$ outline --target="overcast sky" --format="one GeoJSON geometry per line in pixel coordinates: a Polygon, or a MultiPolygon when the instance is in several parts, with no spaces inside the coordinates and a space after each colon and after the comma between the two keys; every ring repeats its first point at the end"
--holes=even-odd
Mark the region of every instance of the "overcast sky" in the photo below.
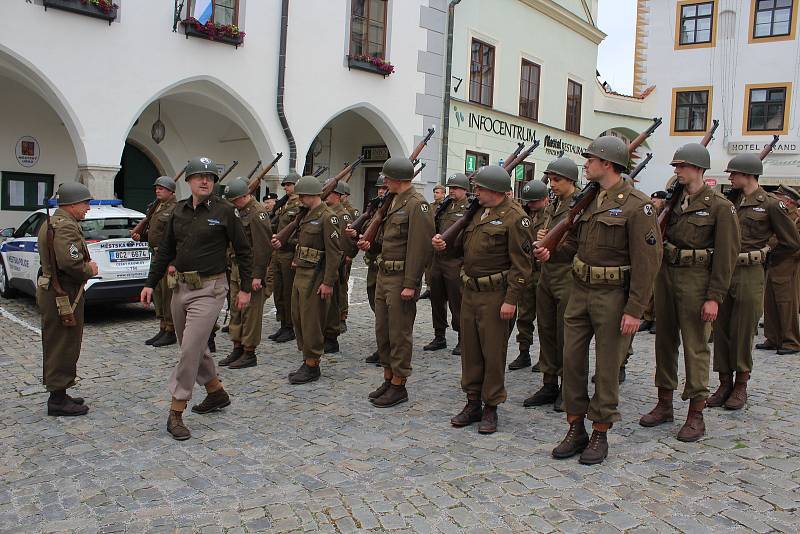
{"type": "Polygon", "coordinates": [[[632,93],[636,13],[636,0],[599,0],[599,9],[598,26],[607,36],[599,47],[598,62],[598,69],[602,76],[611,86],[617,92],[628,94],[632,93]]]}

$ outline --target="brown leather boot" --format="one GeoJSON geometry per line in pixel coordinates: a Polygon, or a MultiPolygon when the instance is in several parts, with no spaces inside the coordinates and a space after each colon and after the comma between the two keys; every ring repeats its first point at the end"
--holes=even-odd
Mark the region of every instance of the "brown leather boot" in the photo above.
{"type": "Polygon", "coordinates": [[[376,389],[368,394],[368,399],[375,399],[383,395],[389,388],[391,384],[391,380],[384,379],[384,382],[376,389]]]}
{"type": "Polygon", "coordinates": [[[498,419],[497,414],[497,406],[486,405],[484,405],[483,413],[478,430],[479,434],[494,434],[497,430],[498,419]]]}
{"type": "Polygon", "coordinates": [[[640,419],[639,424],[645,427],[652,427],[660,425],[664,423],[674,421],[673,402],[673,390],[662,388],[658,388],[658,401],[655,407],[647,414],[643,415],[640,419]]]}
{"type": "Polygon", "coordinates": [[[750,372],[737,372],[735,382],[732,391],[726,401],[724,407],[729,410],[739,410],[743,408],[747,400],[747,383],[750,376],[750,372]]]}
{"type": "Polygon", "coordinates": [[[585,429],[584,418],[581,416],[568,416],[570,419],[570,427],[565,437],[559,445],[553,449],[552,454],[553,458],[562,459],[569,458],[583,451],[589,443],[589,437],[585,429]]]}
{"type": "Polygon", "coordinates": [[[468,397],[467,403],[459,414],[450,419],[452,426],[459,428],[471,425],[482,420],[483,414],[482,404],[479,398],[474,398],[468,397]]]}
{"type": "Polygon", "coordinates": [[[385,408],[392,407],[404,402],[408,402],[408,394],[405,385],[399,385],[391,384],[383,395],[371,400],[372,404],[376,407],[381,408],[385,408]]]}
{"type": "Polygon", "coordinates": [[[602,463],[608,454],[607,432],[597,430],[593,430],[593,432],[586,447],[581,454],[578,462],[584,465],[594,465],[602,463]]]}
{"type": "Polygon", "coordinates": [[[173,410],[170,410],[167,425],[167,430],[175,440],[186,440],[190,438],[191,434],[189,430],[182,421],[182,412],[173,410]]]}
{"type": "Polygon", "coordinates": [[[545,374],[543,377],[543,386],[531,396],[527,398],[523,401],[523,406],[528,407],[539,406],[554,403],[559,394],[558,376],[545,374]]]}
{"type": "Polygon", "coordinates": [[[691,399],[687,417],[685,423],[678,433],[677,440],[685,442],[695,442],[705,435],[705,426],[702,412],[705,406],[705,399],[691,399]]]}
{"type": "Polygon", "coordinates": [[[719,372],[719,385],[717,389],[707,400],[706,407],[719,407],[724,406],[730,395],[733,389],[733,373],[725,373],[719,372]]]}
{"type": "Polygon", "coordinates": [[[199,404],[192,406],[191,410],[196,413],[204,414],[219,410],[228,406],[231,404],[230,397],[224,389],[220,389],[216,391],[207,393],[206,398],[199,404]]]}

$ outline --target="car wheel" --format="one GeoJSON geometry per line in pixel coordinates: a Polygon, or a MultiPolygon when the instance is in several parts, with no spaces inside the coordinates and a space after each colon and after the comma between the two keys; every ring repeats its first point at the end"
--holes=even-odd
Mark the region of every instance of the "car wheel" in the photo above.
{"type": "Polygon", "coordinates": [[[16,293],[11,287],[9,278],[4,264],[0,260],[0,264],[2,267],[2,273],[0,273],[0,295],[4,298],[13,298],[16,293]]]}

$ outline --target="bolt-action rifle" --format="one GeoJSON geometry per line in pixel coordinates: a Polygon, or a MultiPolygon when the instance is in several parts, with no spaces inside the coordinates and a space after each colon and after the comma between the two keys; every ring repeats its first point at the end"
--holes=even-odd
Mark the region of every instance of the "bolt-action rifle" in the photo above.
{"type": "Polygon", "coordinates": [[[318,178],[319,177],[325,172],[329,169],[328,168],[327,166],[320,166],[313,174],[313,176],[318,178]]]}
{"type": "Polygon", "coordinates": [[[653,158],[653,153],[647,153],[645,159],[640,162],[633,170],[629,175],[633,182],[637,182],[636,177],[640,174],[653,158]]]}
{"type": "MultiPolygon", "coordinates": [[[[251,179],[248,183],[248,190],[249,194],[253,194],[257,190],[260,185],[262,179],[274,168],[277,163],[282,157],[282,153],[280,151],[269,165],[268,165],[257,175],[251,179]]],[[[260,161],[259,164],[260,167],[260,161]]]]}
{"type": "MultiPolygon", "coordinates": [[[[156,210],[161,203],[156,199],[149,206],[145,216],[130,232],[131,236],[137,241],[141,241],[146,236],[152,216],[155,214],[156,210]]],[[[179,171],[173,179],[176,182],[185,174],[186,166],[179,171]]]]}

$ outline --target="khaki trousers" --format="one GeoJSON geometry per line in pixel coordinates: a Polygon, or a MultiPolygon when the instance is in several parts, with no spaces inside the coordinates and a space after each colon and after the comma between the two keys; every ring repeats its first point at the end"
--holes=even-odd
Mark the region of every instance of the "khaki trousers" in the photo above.
{"type": "Polygon", "coordinates": [[[460,275],[462,263],[461,258],[441,258],[434,255],[428,276],[428,287],[430,291],[430,298],[433,326],[436,337],[443,337],[448,326],[447,317],[447,308],[449,307],[452,318],[452,327],[454,331],[458,332],[460,328],[460,314],[462,294],[462,283],[460,275]]]}
{"type": "Polygon", "coordinates": [[[341,268],[342,270],[341,290],[338,302],[338,307],[340,314],[341,322],[343,327],[349,313],[349,282],[352,266],[352,258],[348,261],[344,262],[341,268]]]}
{"type": "Polygon", "coordinates": [[[343,292],[343,284],[338,281],[333,288],[333,292],[327,308],[324,324],[324,337],[333,339],[338,337],[343,331],[343,327],[341,311],[341,300],[347,296],[343,292]]]}
{"type": "MultiPolygon", "coordinates": [[[[46,290],[37,286],[37,301],[41,315],[41,325],[43,356],[43,383],[48,391],[58,391],[67,389],[74,386],[77,375],[77,363],[80,355],[84,323],[84,309],[85,299],[83,295],[75,307],[74,314],[77,325],[69,327],[61,324],[55,299],[55,291],[52,285],[46,290]]],[[[71,303],[75,305],[75,298],[79,290],[79,286],[71,286],[67,283],[62,283],[62,289],[68,294],[71,303]]]]}
{"type": "Polygon", "coordinates": [[[156,318],[160,319],[162,329],[169,331],[174,331],[174,325],[172,317],[171,307],[172,289],[168,286],[166,274],[158,283],[154,289],[153,294],[153,301],[155,309],[156,318]]]}
{"type": "Polygon", "coordinates": [[[173,292],[172,303],[172,311],[176,333],[180,346],[180,358],[170,377],[168,387],[174,399],[181,400],[191,400],[194,384],[205,385],[218,377],[217,369],[208,349],[208,340],[225,301],[228,290],[228,282],[224,276],[215,280],[206,281],[200,289],[194,289],[179,281],[173,292]]]}
{"type": "Polygon", "coordinates": [[[464,287],[462,294],[461,335],[462,389],[469,398],[477,397],[490,406],[496,406],[506,401],[507,395],[504,382],[510,320],[501,320],[500,309],[505,298],[505,290],[479,292],[464,287]]]}
{"type": "Polygon", "coordinates": [[[684,359],[686,371],[686,380],[682,396],[683,400],[696,399],[704,399],[708,397],[709,371],[711,357],[708,341],[711,330],[711,323],[701,321],[701,310],[705,301],[710,275],[709,269],[705,267],[677,267],[664,264],[660,270],[655,285],[655,308],[658,324],[655,343],[656,359],[655,386],[675,391],[678,386],[678,369],[679,345],[683,343],[684,359]]]}
{"type": "Polygon", "coordinates": [[[564,345],[564,316],[570,296],[573,283],[570,264],[544,265],[537,287],[536,299],[538,331],[540,350],[539,363],[542,374],[562,376],[564,345]]]}
{"type": "Polygon", "coordinates": [[[230,338],[233,342],[238,343],[249,349],[258,347],[261,341],[263,312],[266,297],[264,288],[258,291],[251,291],[251,297],[249,305],[243,310],[239,310],[236,306],[236,301],[240,288],[240,281],[232,279],[230,283],[230,297],[231,307],[230,311],[229,332],[230,338]]]}
{"type": "Polygon", "coordinates": [[[619,396],[618,373],[630,343],[630,336],[621,336],[620,323],[627,298],[624,288],[620,286],[588,285],[575,280],[564,315],[563,388],[563,405],[567,415],[587,415],[591,421],[601,423],[612,423],[622,419],[618,410],[619,396]],[[588,395],[589,367],[589,346],[593,336],[595,340],[595,374],[596,378],[594,395],[590,399],[588,395]]]}
{"type": "Polygon", "coordinates": [[[288,327],[292,327],[293,317],[291,307],[293,280],[296,272],[292,268],[293,252],[277,251],[273,255],[273,287],[274,291],[273,295],[276,308],[276,316],[282,326],[288,327]]]}
{"type": "Polygon", "coordinates": [[[332,304],[330,299],[324,300],[316,293],[322,281],[322,273],[317,273],[314,268],[297,267],[295,273],[291,296],[292,300],[292,318],[298,350],[302,352],[304,359],[320,360],[324,351],[324,330],[327,315],[332,304]]]}
{"type": "Polygon", "coordinates": [[[714,371],[724,373],[752,371],[753,363],[752,354],[754,338],[763,309],[765,275],[763,265],[739,266],[735,268],[729,289],[724,301],[720,306],[718,316],[713,329],[714,349],[714,371]]]}
{"type": "Polygon", "coordinates": [[[793,350],[800,350],[800,322],[797,317],[800,312],[800,300],[798,296],[800,269],[800,262],[792,257],[778,264],[769,266],[766,277],[764,308],[764,332],[767,343],[777,348],[793,350]]]}
{"type": "Polygon", "coordinates": [[[366,287],[368,299],[371,308],[374,314],[375,310],[375,295],[377,280],[377,267],[374,262],[367,265],[366,287]]]}
{"type": "Polygon", "coordinates": [[[524,290],[518,302],[516,324],[518,332],[516,340],[521,349],[529,349],[533,342],[533,336],[535,329],[534,322],[537,317],[537,288],[540,277],[540,272],[534,270],[531,282],[524,290]]]}
{"type": "Polygon", "coordinates": [[[400,295],[402,289],[403,275],[402,271],[388,273],[378,270],[375,298],[375,327],[380,363],[384,368],[390,368],[393,375],[406,378],[412,373],[411,363],[413,347],[412,345],[413,327],[416,315],[418,293],[412,300],[403,300],[400,295]]]}

